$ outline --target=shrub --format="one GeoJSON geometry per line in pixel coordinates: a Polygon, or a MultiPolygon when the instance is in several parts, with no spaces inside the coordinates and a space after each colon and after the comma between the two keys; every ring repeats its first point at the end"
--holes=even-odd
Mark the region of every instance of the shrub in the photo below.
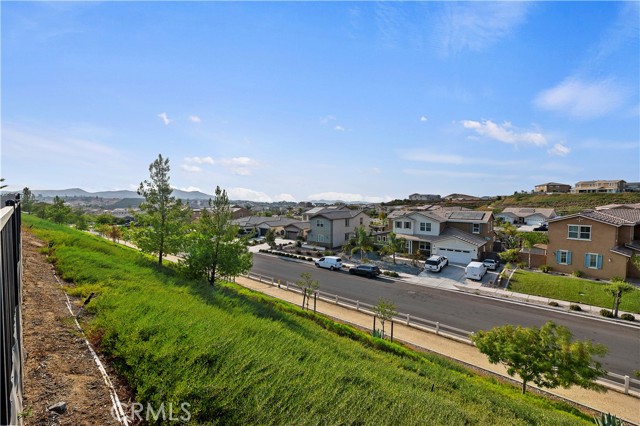
{"type": "Polygon", "coordinates": [[[522,269],[526,268],[527,264],[524,262],[518,262],[517,265],[518,268],[522,269]]]}
{"type": "Polygon", "coordinates": [[[635,319],[634,315],[627,313],[625,313],[621,315],[621,319],[629,321],[635,321],[635,319]]]}
{"type": "Polygon", "coordinates": [[[548,305],[553,307],[557,307],[560,305],[557,302],[553,301],[552,301],[548,303],[548,305]]]}
{"type": "Polygon", "coordinates": [[[313,261],[313,258],[311,257],[307,257],[306,260],[309,261],[313,261]]]}
{"type": "Polygon", "coordinates": [[[393,277],[399,277],[399,274],[394,271],[383,271],[382,274],[386,276],[393,277]]]}
{"type": "Polygon", "coordinates": [[[548,273],[551,269],[552,268],[548,265],[541,265],[539,268],[541,272],[548,273]]]}
{"type": "Polygon", "coordinates": [[[573,311],[582,311],[582,309],[580,305],[576,304],[570,304],[569,309],[573,311]]]}
{"type": "Polygon", "coordinates": [[[297,249],[296,248],[295,253],[300,254],[302,253],[302,250],[297,249]]]}
{"type": "Polygon", "coordinates": [[[601,309],[600,312],[601,316],[609,318],[613,318],[613,314],[612,311],[605,309],[601,309]]]}
{"type": "Polygon", "coordinates": [[[576,270],[572,272],[572,274],[574,277],[578,277],[579,278],[584,276],[584,274],[583,272],[579,270],[576,270]]]}

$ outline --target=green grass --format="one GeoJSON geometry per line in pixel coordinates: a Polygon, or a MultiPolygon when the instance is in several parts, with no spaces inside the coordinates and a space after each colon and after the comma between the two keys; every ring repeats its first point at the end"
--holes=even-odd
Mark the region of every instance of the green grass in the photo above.
{"type": "Polygon", "coordinates": [[[131,385],[137,401],[155,404],[188,402],[193,424],[243,425],[248,424],[273,425],[425,425],[563,425],[592,424],[591,419],[566,404],[529,394],[523,396],[517,387],[502,384],[493,379],[479,376],[435,355],[419,354],[403,347],[376,339],[354,329],[311,314],[294,306],[229,283],[212,288],[207,283],[185,280],[173,266],[160,267],[150,258],[124,247],[25,215],[23,220],[39,237],[54,244],[48,254],[62,277],[72,282],[69,292],[84,297],[93,291],[97,294],[88,306],[94,316],[88,326],[91,337],[131,385]]]}
{"type": "MultiPolygon", "coordinates": [[[[603,291],[605,283],[579,278],[518,270],[514,274],[509,284],[509,289],[516,292],[567,301],[592,305],[612,309],[613,297],[603,291]]],[[[636,291],[623,295],[620,306],[620,310],[636,313],[640,313],[640,291],[636,291]]]]}

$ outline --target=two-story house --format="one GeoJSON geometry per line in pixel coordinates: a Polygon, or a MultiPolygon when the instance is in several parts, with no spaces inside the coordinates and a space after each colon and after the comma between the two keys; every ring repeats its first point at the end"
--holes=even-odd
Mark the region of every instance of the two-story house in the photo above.
{"type": "Polygon", "coordinates": [[[466,264],[475,259],[482,259],[485,253],[492,250],[495,234],[493,230],[493,212],[438,208],[432,210],[394,211],[388,216],[390,229],[400,237],[406,240],[406,249],[408,253],[422,252],[426,256],[437,254],[445,256],[453,263],[466,264]]]}
{"type": "Polygon", "coordinates": [[[571,189],[571,185],[553,182],[550,182],[534,186],[534,192],[547,193],[568,193],[571,189]]]}
{"type": "Polygon", "coordinates": [[[553,270],[565,273],[580,271],[588,276],[601,279],[609,279],[615,276],[625,279],[629,277],[640,277],[640,272],[630,260],[634,253],[640,254],[640,209],[634,208],[612,208],[599,210],[589,210],[575,214],[556,218],[549,221],[549,241],[547,253],[547,263],[553,270]]]}
{"type": "Polygon", "coordinates": [[[310,228],[307,237],[307,241],[323,247],[332,248],[337,248],[343,246],[346,242],[355,232],[356,227],[363,226],[368,232],[370,223],[370,217],[362,211],[358,210],[352,210],[343,206],[331,206],[321,209],[313,209],[313,212],[306,212],[310,224],[310,228]]]}
{"type": "Polygon", "coordinates": [[[626,181],[622,180],[593,180],[591,181],[580,181],[575,184],[571,191],[573,193],[620,193],[625,191],[626,181]]]}

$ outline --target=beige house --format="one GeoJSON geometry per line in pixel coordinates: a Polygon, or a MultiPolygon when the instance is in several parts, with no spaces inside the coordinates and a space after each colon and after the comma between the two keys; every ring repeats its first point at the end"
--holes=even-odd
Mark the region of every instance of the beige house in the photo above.
{"type": "Polygon", "coordinates": [[[615,276],[625,279],[629,277],[640,277],[640,272],[631,261],[633,253],[640,254],[640,209],[634,208],[612,208],[599,210],[588,210],[581,213],[556,218],[549,221],[549,241],[547,253],[547,265],[551,266],[552,270],[567,273],[579,271],[588,276],[600,279],[610,279],[615,276]]]}
{"type": "MultiPolygon", "coordinates": [[[[400,210],[392,212],[388,218],[390,227],[389,231],[396,233],[398,237],[405,239],[407,253],[414,253],[419,251],[426,256],[436,254],[445,256],[453,263],[466,264],[473,260],[485,258],[485,253],[492,251],[495,235],[493,228],[493,214],[489,211],[476,211],[458,208],[450,209],[433,207],[432,210],[400,210]]],[[[384,242],[385,236],[379,236],[379,243],[384,242]]]]}
{"type": "Polygon", "coordinates": [[[362,226],[369,232],[370,218],[364,211],[352,210],[343,206],[331,206],[321,209],[314,209],[311,213],[305,212],[309,219],[310,227],[307,237],[307,242],[329,248],[337,248],[343,246],[350,237],[354,234],[357,227],[362,226]]]}
{"type": "Polygon", "coordinates": [[[539,226],[551,219],[557,217],[555,210],[551,208],[541,208],[519,207],[514,208],[508,207],[503,210],[502,212],[495,215],[496,219],[500,219],[505,222],[518,225],[524,225],[539,226]]]}
{"type": "Polygon", "coordinates": [[[571,191],[573,193],[620,193],[625,191],[626,183],[624,180],[594,180],[590,181],[581,181],[576,183],[574,187],[571,191]]]}
{"type": "Polygon", "coordinates": [[[534,186],[534,192],[547,193],[568,193],[571,189],[571,185],[553,182],[550,182],[534,186]]]}

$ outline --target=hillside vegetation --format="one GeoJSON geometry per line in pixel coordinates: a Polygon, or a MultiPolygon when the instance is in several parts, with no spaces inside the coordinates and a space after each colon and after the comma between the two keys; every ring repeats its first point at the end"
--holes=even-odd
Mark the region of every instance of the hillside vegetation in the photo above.
{"type": "Polygon", "coordinates": [[[62,277],[71,283],[66,290],[72,295],[85,297],[94,291],[96,295],[88,306],[93,317],[86,326],[92,339],[128,381],[139,403],[190,404],[191,424],[329,425],[333,424],[388,425],[567,425],[592,424],[591,419],[566,405],[530,394],[521,395],[519,389],[479,376],[437,356],[420,354],[313,315],[294,306],[252,292],[230,283],[212,287],[205,283],[186,280],[172,266],[158,267],[153,260],[135,251],[74,230],[25,215],[24,224],[50,245],[44,248],[62,277]]]}
{"type": "Polygon", "coordinates": [[[631,192],[627,193],[613,193],[609,194],[605,193],[577,194],[518,194],[500,199],[493,202],[488,207],[496,211],[501,211],[507,207],[524,207],[555,208],[557,215],[563,215],[576,213],[586,209],[592,209],[598,206],[610,204],[621,204],[640,203],[640,192],[631,192]]]}

